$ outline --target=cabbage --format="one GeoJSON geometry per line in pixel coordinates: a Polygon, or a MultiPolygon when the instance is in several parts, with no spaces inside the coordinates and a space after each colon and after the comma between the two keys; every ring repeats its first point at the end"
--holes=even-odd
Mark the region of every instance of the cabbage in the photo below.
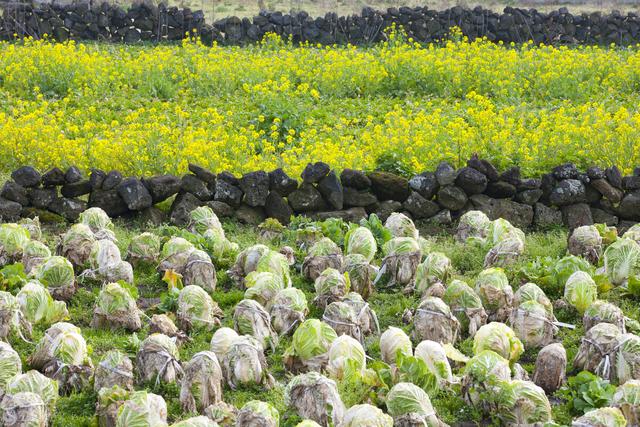
{"type": "Polygon", "coordinates": [[[470,403],[474,405],[482,404],[486,406],[488,397],[494,399],[499,393],[504,382],[511,380],[511,370],[509,365],[509,361],[498,354],[490,350],[486,350],[477,354],[466,363],[462,384],[462,389],[463,393],[470,403]]]}
{"type": "Polygon", "coordinates": [[[217,423],[222,427],[231,427],[235,426],[236,422],[236,417],[237,409],[232,405],[228,404],[224,402],[219,402],[206,408],[204,412],[207,417],[217,423]]]}
{"type": "Polygon", "coordinates": [[[528,348],[537,348],[545,346],[551,342],[555,333],[557,332],[557,328],[554,324],[554,317],[544,306],[533,300],[524,302],[514,309],[511,316],[510,323],[516,335],[524,344],[528,348]]]}
{"type": "Polygon", "coordinates": [[[192,243],[181,237],[173,237],[163,245],[160,255],[161,262],[158,268],[161,272],[168,270],[174,270],[180,273],[183,272],[190,254],[195,249],[192,243]]]}
{"type": "Polygon", "coordinates": [[[621,237],[633,240],[637,242],[640,242],[640,224],[637,223],[630,227],[621,237]]]}
{"type": "Polygon", "coordinates": [[[35,240],[31,240],[25,245],[21,261],[24,266],[25,273],[28,274],[32,272],[35,268],[42,264],[45,260],[51,256],[51,252],[47,246],[43,243],[35,240]]]}
{"type": "Polygon", "coordinates": [[[310,372],[292,378],[285,388],[285,404],[296,412],[300,417],[312,419],[323,425],[342,425],[345,407],[339,395],[336,382],[316,372],[310,372]]]}
{"type": "MultiPolygon", "coordinates": [[[[105,231],[112,231],[114,227],[112,222],[110,218],[105,211],[98,207],[92,207],[79,214],[78,222],[85,225],[89,227],[93,233],[97,233],[98,234],[105,231]]],[[[98,238],[106,238],[101,236],[98,238]]]]}
{"type": "Polygon", "coordinates": [[[430,286],[438,282],[443,283],[447,283],[449,277],[452,273],[453,268],[450,260],[447,256],[440,252],[432,252],[426,256],[425,260],[418,266],[415,279],[416,283],[415,285],[416,289],[420,294],[424,294],[430,286]]]}
{"type": "Polygon", "coordinates": [[[215,267],[207,253],[201,250],[196,250],[191,251],[184,267],[183,282],[185,286],[192,285],[198,286],[208,292],[214,292],[217,284],[217,279],[215,267]]]}
{"type": "Polygon", "coordinates": [[[178,308],[176,313],[179,325],[184,330],[212,330],[219,322],[218,317],[222,317],[222,312],[218,306],[207,293],[200,287],[194,285],[190,285],[184,287],[180,292],[178,299],[178,308]]]}
{"type": "Polygon", "coordinates": [[[134,237],[129,244],[127,254],[127,258],[132,264],[136,265],[144,263],[145,264],[153,264],[158,262],[160,256],[161,244],[160,237],[150,232],[145,232],[134,237]]]}
{"type": "Polygon", "coordinates": [[[386,256],[390,256],[408,254],[416,252],[420,252],[420,247],[417,240],[411,237],[396,237],[386,242],[383,246],[383,254],[386,256]]]}
{"type": "Polygon", "coordinates": [[[284,287],[290,287],[292,283],[289,270],[289,263],[284,255],[275,251],[269,251],[261,257],[257,264],[255,271],[258,272],[271,272],[281,280],[284,287]]]}
{"type": "Polygon", "coordinates": [[[589,330],[592,327],[599,323],[610,323],[616,325],[622,333],[626,333],[625,320],[624,314],[621,309],[613,304],[602,300],[596,300],[585,310],[583,318],[583,324],[585,332],[589,330]]]}
{"type": "Polygon", "coordinates": [[[37,217],[31,218],[24,218],[20,220],[18,224],[23,228],[28,231],[30,239],[38,240],[42,240],[42,233],[40,221],[39,217],[35,216],[37,217]]]}
{"type": "Polygon", "coordinates": [[[304,420],[294,426],[297,427],[321,427],[319,424],[314,421],[310,420],[304,420]]]}
{"type": "Polygon", "coordinates": [[[349,291],[350,287],[350,283],[348,275],[342,274],[337,270],[332,268],[328,268],[322,272],[320,276],[316,279],[314,285],[316,293],[316,297],[313,301],[322,309],[332,302],[341,300],[349,291]]]}
{"type": "Polygon", "coordinates": [[[307,255],[312,257],[333,255],[338,254],[342,254],[340,247],[334,242],[330,239],[326,237],[323,237],[311,247],[307,255]]]}
{"type": "Polygon", "coordinates": [[[510,237],[510,238],[503,240],[494,245],[487,253],[484,260],[484,267],[505,266],[509,266],[516,262],[519,257],[524,251],[524,240],[518,237],[510,237]]]}
{"type": "Polygon", "coordinates": [[[318,364],[322,365],[326,362],[322,360],[326,357],[332,343],[337,337],[336,332],[327,324],[316,319],[308,319],[298,326],[292,337],[292,343],[285,353],[285,358],[291,358],[298,359],[303,363],[308,362],[314,365],[318,364]]]}
{"type": "Polygon", "coordinates": [[[280,334],[287,334],[299,323],[304,321],[308,311],[306,295],[299,289],[292,287],[279,290],[272,300],[267,304],[266,309],[270,312],[272,328],[280,334]]]}
{"type": "Polygon", "coordinates": [[[211,420],[205,416],[197,416],[172,424],[171,427],[218,427],[218,424],[211,420]]]}
{"type": "Polygon", "coordinates": [[[23,426],[30,427],[37,427],[49,425],[47,409],[41,397],[34,393],[28,392],[21,392],[8,395],[0,401],[0,425],[7,427],[19,427],[23,426]]]}
{"type": "Polygon", "coordinates": [[[58,387],[58,382],[47,377],[35,370],[31,370],[23,374],[18,375],[10,379],[5,388],[6,395],[14,395],[18,393],[25,392],[33,393],[39,396],[47,407],[49,414],[53,413],[59,396],[58,387]]]}
{"type": "Polygon", "coordinates": [[[455,238],[460,242],[464,242],[476,240],[482,242],[483,242],[487,236],[491,222],[485,213],[481,211],[468,211],[460,217],[455,238]]]}
{"type": "Polygon", "coordinates": [[[21,257],[24,248],[30,238],[29,233],[26,229],[17,224],[12,224],[8,223],[0,225],[0,260],[4,257],[8,257],[8,261],[17,259],[21,257]]]}
{"type": "Polygon", "coordinates": [[[488,313],[491,320],[502,321],[506,321],[510,312],[513,302],[513,291],[504,272],[501,268],[489,268],[480,272],[477,277],[475,283],[475,291],[479,296],[485,309],[488,313]]]}
{"type": "Polygon", "coordinates": [[[19,337],[25,340],[24,335],[31,336],[32,326],[22,312],[20,304],[17,298],[8,292],[0,291],[0,340],[6,340],[9,338],[19,337]]]}
{"type": "Polygon", "coordinates": [[[591,224],[575,228],[568,239],[568,250],[570,254],[583,257],[593,264],[597,264],[602,252],[602,238],[597,228],[591,224]]]}
{"type": "Polygon", "coordinates": [[[92,327],[99,329],[109,329],[120,328],[132,331],[137,331],[143,326],[140,317],[140,311],[137,306],[135,300],[128,289],[122,286],[118,283],[107,283],[101,290],[96,302],[93,315],[92,327]]]}
{"type": "Polygon", "coordinates": [[[490,223],[487,235],[487,241],[493,246],[494,246],[503,241],[515,238],[524,243],[525,241],[525,236],[524,232],[511,224],[510,222],[502,218],[498,218],[490,223]]]}
{"type": "Polygon", "coordinates": [[[344,257],[344,272],[348,274],[351,282],[351,289],[355,292],[359,293],[363,298],[367,299],[373,291],[373,282],[378,272],[378,268],[370,264],[363,255],[357,254],[352,254],[344,257]]]}
{"type": "Polygon", "coordinates": [[[232,340],[231,345],[221,359],[224,378],[231,389],[235,390],[239,385],[258,384],[268,387],[273,380],[269,374],[268,369],[261,344],[254,338],[250,336],[240,336],[232,340]]]}
{"type": "Polygon", "coordinates": [[[514,380],[507,383],[502,389],[499,404],[499,416],[506,424],[519,426],[526,425],[536,425],[548,422],[552,420],[552,415],[551,406],[543,389],[529,381],[514,380]]]}
{"type": "Polygon", "coordinates": [[[386,399],[386,405],[389,413],[400,426],[399,420],[416,418],[421,421],[423,426],[430,427],[440,427],[441,425],[427,393],[421,388],[411,383],[401,382],[392,387],[388,393],[386,399]]]}
{"type": "Polygon", "coordinates": [[[417,341],[430,340],[442,343],[455,343],[459,332],[460,325],[457,319],[452,313],[448,305],[438,297],[426,297],[420,304],[416,310],[413,320],[413,336],[417,341]]]}
{"type": "Polygon", "coordinates": [[[552,270],[552,276],[555,282],[560,286],[564,286],[569,277],[575,272],[578,271],[591,272],[592,267],[587,261],[582,258],[571,255],[569,255],[557,261],[552,270]]]}
{"type": "Polygon", "coordinates": [[[458,320],[463,331],[467,331],[470,337],[474,336],[478,328],[485,324],[487,319],[487,315],[485,311],[480,298],[472,288],[465,282],[458,280],[453,280],[447,287],[442,298],[444,302],[450,306],[451,310],[458,320]]]}
{"type": "Polygon", "coordinates": [[[102,388],[109,389],[116,387],[123,391],[133,391],[133,364],[127,355],[118,350],[110,350],[104,356],[95,369],[94,382],[94,391],[99,392],[102,388]]]}
{"type": "Polygon", "coordinates": [[[530,301],[534,301],[542,305],[548,313],[553,314],[553,306],[551,302],[542,289],[535,284],[530,282],[526,283],[516,290],[514,294],[513,304],[516,308],[525,302],[530,301]]]}
{"type": "Polygon", "coordinates": [[[615,378],[619,384],[623,384],[627,381],[632,379],[636,380],[640,379],[640,337],[629,333],[621,335],[618,339],[618,344],[616,345],[614,358],[615,362],[615,378]]]}
{"type": "Polygon", "coordinates": [[[640,245],[633,240],[622,238],[609,245],[604,253],[604,269],[611,283],[615,285],[624,285],[630,277],[636,274],[638,264],[640,257],[640,245]]]}
{"type": "Polygon", "coordinates": [[[239,245],[236,243],[231,241],[226,238],[222,229],[212,228],[214,229],[208,229],[204,232],[203,236],[210,250],[214,260],[218,263],[230,263],[236,256],[239,250],[239,245]]]}
{"type": "Polygon", "coordinates": [[[14,376],[21,374],[22,370],[22,363],[19,354],[7,343],[0,341],[0,401],[6,386],[14,376]]]}
{"type": "MultiPolygon", "coordinates": [[[[67,296],[65,290],[71,288],[71,296],[74,290],[75,278],[72,264],[65,258],[60,256],[59,256],[52,256],[47,259],[38,269],[36,273],[36,279],[44,285],[51,291],[55,298],[59,290],[63,295],[60,296],[67,296]]],[[[59,298],[63,300],[68,298],[59,298]]]]}
{"type": "Polygon", "coordinates": [[[597,299],[597,285],[588,273],[581,271],[575,271],[568,279],[565,285],[564,296],[565,300],[570,304],[575,307],[580,314],[583,314],[588,307],[597,299]]]}
{"type": "Polygon", "coordinates": [[[280,419],[279,412],[270,403],[254,400],[246,403],[238,413],[236,426],[241,427],[257,426],[264,427],[278,427],[280,419]]]}
{"type": "Polygon", "coordinates": [[[90,267],[95,270],[101,269],[105,269],[120,262],[121,258],[120,250],[114,242],[109,240],[104,239],[102,240],[97,240],[93,245],[89,260],[90,267]]]}
{"type": "Polygon", "coordinates": [[[167,383],[171,383],[176,381],[178,377],[182,375],[182,369],[179,362],[179,353],[176,344],[175,339],[159,333],[153,333],[145,338],[141,345],[136,357],[136,365],[141,381],[150,381],[154,380],[157,384],[161,382],[167,383]]]}
{"type": "Polygon", "coordinates": [[[413,356],[413,350],[412,343],[408,335],[401,329],[391,326],[380,336],[380,349],[382,360],[389,365],[395,363],[398,352],[400,352],[406,356],[413,356]]]}
{"type": "Polygon", "coordinates": [[[58,253],[66,258],[76,267],[84,266],[88,260],[96,238],[94,234],[88,226],[84,224],[74,224],[62,237],[62,239],[58,248],[58,253]]]}
{"type": "Polygon", "coordinates": [[[278,336],[272,328],[269,314],[257,301],[246,299],[239,302],[235,307],[233,317],[234,323],[234,327],[240,334],[253,336],[265,348],[270,345],[274,350],[278,343],[278,336]]]}
{"type": "Polygon", "coordinates": [[[590,411],[581,417],[573,421],[572,426],[577,427],[597,426],[608,427],[625,427],[627,423],[622,412],[617,408],[605,407],[590,411]]]}
{"type": "Polygon", "coordinates": [[[350,407],[345,413],[343,422],[340,426],[349,427],[393,427],[393,420],[390,416],[385,414],[378,408],[368,404],[360,404],[350,407]]]}
{"type": "Polygon", "coordinates": [[[217,216],[209,206],[201,206],[191,211],[189,215],[189,229],[193,232],[201,235],[205,233],[207,230],[212,229],[223,231],[222,226],[217,216]]]}
{"type": "Polygon", "coordinates": [[[60,322],[51,326],[37,345],[29,360],[31,367],[38,369],[45,369],[52,365],[69,365],[74,366],[91,365],[86,342],[81,334],[80,329],[69,323],[60,322]]]}
{"type": "Polygon", "coordinates": [[[145,391],[137,391],[132,393],[130,397],[119,409],[116,423],[116,427],[158,427],[167,426],[167,409],[165,401],[161,396],[145,391]]]}
{"type": "Polygon", "coordinates": [[[61,321],[69,317],[66,303],[61,301],[54,301],[48,290],[37,281],[30,281],[23,286],[16,296],[22,312],[27,320],[33,324],[40,324],[49,325],[56,322],[61,321]]]}
{"type": "Polygon", "coordinates": [[[490,350],[507,359],[511,362],[516,362],[525,349],[522,343],[515,334],[513,330],[503,323],[492,322],[483,326],[479,329],[474,337],[473,350],[474,354],[477,355],[486,350],[490,350]]]}
{"type": "Polygon", "coordinates": [[[387,219],[384,225],[391,233],[395,238],[400,237],[409,237],[414,239],[418,239],[419,233],[412,220],[405,215],[401,213],[392,213],[387,219]]]}
{"type": "Polygon", "coordinates": [[[632,426],[640,424],[640,380],[631,379],[618,387],[611,401],[611,405],[620,409],[627,421],[627,424],[632,426]]]}
{"type": "Polygon", "coordinates": [[[346,254],[362,254],[369,263],[375,257],[377,250],[377,243],[371,231],[365,227],[355,227],[346,233],[345,238],[345,250],[346,254]]]}
{"type": "Polygon", "coordinates": [[[234,340],[239,337],[239,336],[235,330],[227,327],[222,327],[214,333],[210,343],[210,347],[211,351],[215,353],[220,360],[227,352],[231,346],[234,340]]]}
{"type": "Polygon", "coordinates": [[[436,376],[440,382],[450,383],[454,380],[451,368],[444,347],[438,342],[428,340],[424,340],[417,345],[415,349],[415,357],[423,360],[426,364],[430,372],[436,376]]]}
{"type": "Polygon", "coordinates": [[[246,249],[239,253],[236,258],[236,261],[233,267],[229,272],[229,274],[234,280],[238,281],[243,280],[251,272],[256,270],[259,260],[271,250],[266,246],[261,244],[257,244],[246,249]]]}
{"type": "Polygon", "coordinates": [[[591,328],[586,332],[573,362],[574,367],[579,370],[586,370],[597,374],[606,379],[610,379],[611,375],[611,369],[613,362],[611,357],[619,343],[619,339],[623,333],[614,325],[607,323],[599,323],[591,328]]]}
{"type": "Polygon", "coordinates": [[[183,411],[190,413],[202,413],[204,409],[211,405],[222,401],[222,386],[223,376],[220,364],[216,355],[209,351],[202,351],[195,354],[189,362],[184,365],[184,374],[181,382],[180,401],[183,411]]]}
{"type": "Polygon", "coordinates": [[[266,307],[280,290],[284,289],[284,285],[282,281],[282,277],[278,276],[270,272],[259,272],[255,271],[248,274],[245,279],[245,285],[247,289],[245,292],[245,299],[254,299],[262,305],[266,307]]]}
{"type": "Polygon", "coordinates": [[[339,380],[342,379],[345,373],[349,369],[356,369],[361,372],[366,368],[366,356],[365,351],[360,342],[347,335],[341,335],[332,342],[328,355],[329,359],[327,370],[330,376],[339,380]]]}

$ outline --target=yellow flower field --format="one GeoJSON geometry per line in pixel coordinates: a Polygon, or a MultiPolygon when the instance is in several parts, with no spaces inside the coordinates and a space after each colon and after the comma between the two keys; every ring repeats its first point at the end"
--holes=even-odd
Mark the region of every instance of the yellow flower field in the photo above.
{"type": "Polygon", "coordinates": [[[593,47],[505,46],[484,42],[450,41],[441,45],[419,46],[396,36],[388,44],[367,48],[343,47],[293,47],[272,38],[255,47],[205,47],[192,40],[179,45],[125,47],[120,45],[31,42],[0,43],[0,124],[0,170],[7,171],[21,164],[31,164],[41,168],[74,164],[82,168],[118,169],[130,174],[183,173],[191,161],[218,171],[227,170],[237,173],[279,167],[297,175],[308,162],[322,160],[339,169],[347,167],[373,169],[382,155],[395,153],[405,168],[419,173],[445,159],[460,165],[475,151],[503,167],[519,164],[526,173],[537,174],[562,161],[574,161],[581,166],[618,164],[628,171],[640,162],[640,50],[593,47]]]}

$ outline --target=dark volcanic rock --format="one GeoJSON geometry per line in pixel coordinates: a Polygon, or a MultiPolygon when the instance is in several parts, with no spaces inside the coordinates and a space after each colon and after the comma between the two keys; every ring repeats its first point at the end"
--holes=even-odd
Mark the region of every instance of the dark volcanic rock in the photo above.
{"type": "Polygon", "coordinates": [[[364,190],[368,189],[372,185],[370,180],[363,171],[356,170],[352,169],[344,169],[341,173],[340,178],[342,185],[346,187],[351,187],[358,190],[364,190]]]}
{"type": "Polygon", "coordinates": [[[260,224],[265,220],[266,216],[263,207],[252,207],[245,204],[242,204],[235,212],[236,219],[241,223],[256,226],[260,224]]]}
{"type": "Polygon", "coordinates": [[[619,220],[617,216],[613,215],[606,211],[602,209],[591,207],[591,211],[593,222],[596,224],[605,224],[609,226],[614,226],[618,224],[619,220]]]}
{"type": "Polygon", "coordinates": [[[519,228],[526,228],[532,225],[534,213],[533,208],[529,205],[519,203],[506,199],[495,199],[492,211],[493,215],[493,219],[499,218],[503,218],[509,221],[510,223],[519,228]]]}
{"type": "Polygon", "coordinates": [[[48,187],[63,185],[65,182],[65,174],[60,168],[54,167],[42,175],[41,179],[43,186],[48,187]]]}
{"type": "Polygon", "coordinates": [[[89,180],[92,189],[102,189],[102,186],[106,177],[106,172],[103,171],[99,169],[92,169],[91,172],[89,180]]]}
{"type": "Polygon", "coordinates": [[[518,184],[517,187],[518,191],[531,190],[537,189],[541,188],[541,180],[537,179],[521,179],[518,184]]]}
{"type": "Polygon", "coordinates": [[[151,207],[153,204],[152,196],[140,180],[136,178],[126,178],[117,188],[118,193],[126,204],[129,210],[138,211],[151,207]]]}
{"type": "Polygon", "coordinates": [[[294,212],[298,213],[318,211],[324,210],[326,206],[321,194],[312,184],[307,183],[303,183],[300,188],[293,192],[288,196],[288,200],[294,212]]]}
{"type": "Polygon", "coordinates": [[[194,175],[188,174],[182,177],[180,189],[183,192],[191,193],[192,194],[202,201],[207,201],[213,199],[213,194],[207,185],[207,183],[203,181],[194,175]]]}
{"type": "Polygon", "coordinates": [[[588,168],[586,172],[588,176],[591,180],[601,179],[605,179],[606,175],[604,170],[597,166],[593,166],[589,168],[588,168]]]}
{"type": "Polygon", "coordinates": [[[72,183],[66,184],[62,186],[61,191],[62,196],[69,198],[75,198],[84,195],[89,194],[92,190],[91,184],[89,180],[85,180],[72,183]]]}
{"type": "Polygon", "coordinates": [[[403,204],[403,208],[410,212],[414,219],[421,219],[433,217],[435,215],[441,210],[438,204],[432,201],[426,199],[413,190],[403,204]]]}
{"type": "Polygon", "coordinates": [[[457,171],[447,162],[440,162],[436,168],[435,176],[440,186],[444,186],[453,184],[457,176],[457,171]]]}
{"type": "Polygon", "coordinates": [[[188,167],[189,171],[201,180],[203,181],[211,187],[214,187],[216,182],[216,175],[212,172],[204,168],[194,164],[189,163],[188,167]]]}
{"type": "Polygon", "coordinates": [[[392,213],[396,212],[400,212],[402,208],[402,204],[400,202],[391,200],[386,200],[388,201],[383,201],[378,204],[373,212],[378,216],[380,220],[384,222],[392,213]]]}
{"type": "Polygon", "coordinates": [[[159,226],[167,222],[167,217],[165,212],[153,206],[148,208],[144,209],[139,212],[139,220],[144,224],[149,224],[153,226],[159,226]]]}
{"type": "Polygon", "coordinates": [[[495,182],[489,182],[485,191],[488,196],[495,198],[509,198],[513,197],[516,193],[516,187],[513,185],[505,181],[497,181],[495,182]]]}
{"type": "Polygon", "coordinates": [[[465,167],[460,170],[455,181],[456,185],[464,190],[467,195],[478,194],[483,193],[487,187],[487,177],[476,169],[469,167],[465,167]]]}
{"type": "Polygon", "coordinates": [[[150,193],[154,204],[156,204],[166,200],[180,191],[181,181],[178,177],[171,175],[159,175],[148,178],[143,178],[142,182],[150,193]]]}
{"type": "Polygon", "coordinates": [[[281,196],[285,197],[298,188],[298,183],[296,179],[290,177],[285,173],[283,169],[279,168],[269,173],[270,189],[273,191],[277,191],[281,196]]]}
{"type": "Polygon", "coordinates": [[[75,166],[70,166],[65,173],[65,183],[73,183],[81,181],[83,178],[81,171],[75,166]]]}
{"type": "Polygon", "coordinates": [[[639,176],[633,175],[635,176],[625,176],[623,179],[623,186],[625,190],[630,191],[636,190],[640,189],[640,176],[639,176]]]}
{"type": "Polygon", "coordinates": [[[400,176],[385,172],[371,172],[368,176],[372,183],[372,190],[378,199],[379,200],[393,200],[403,202],[409,195],[409,187],[407,179],[400,176]]]}
{"type": "Polygon", "coordinates": [[[243,175],[240,181],[240,187],[244,194],[244,202],[251,207],[264,206],[269,192],[269,175],[263,171],[256,171],[243,175]]]}
{"type": "Polygon", "coordinates": [[[500,175],[500,179],[509,183],[517,187],[520,183],[521,177],[521,172],[519,167],[515,166],[510,168],[505,171],[500,175]]]}
{"type": "Polygon", "coordinates": [[[309,183],[313,184],[318,182],[329,173],[330,169],[329,165],[323,162],[308,163],[301,175],[304,183],[309,183]]]}
{"type": "Polygon", "coordinates": [[[563,219],[564,224],[571,230],[581,226],[593,224],[593,220],[590,208],[586,203],[579,203],[571,205],[561,207],[563,219]]]}
{"type": "Polygon", "coordinates": [[[366,207],[372,205],[378,201],[376,197],[370,192],[365,190],[363,191],[359,191],[353,188],[349,187],[343,187],[343,203],[345,207],[366,207]]]}
{"type": "Polygon", "coordinates": [[[573,163],[566,163],[555,167],[552,172],[554,177],[559,181],[569,179],[577,179],[579,173],[576,167],[573,163]]]}
{"type": "Polygon", "coordinates": [[[590,186],[597,190],[604,198],[615,204],[619,203],[622,199],[624,195],[622,191],[617,188],[613,186],[605,179],[595,179],[590,182],[590,186]]]}
{"type": "Polygon", "coordinates": [[[437,195],[437,200],[438,204],[443,207],[452,211],[456,211],[462,209],[466,204],[468,199],[466,193],[461,189],[455,186],[451,185],[446,185],[448,186],[441,187],[437,195]]]}
{"type": "Polygon", "coordinates": [[[584,185],[581,181],[574,179],[567,179],[559,182],[557,186],[554,188],[549,197],[550,202],[554,205],[559,206],[563,206],[585,202],[586,200],[586,190],[584,185]]]}
{"type": "Polygon", "coordinates": [[[0,220],[6,222],[11,222],[16,221],[19,219],[22,209],[22,207],[19,203],[5,199],[0,197],[0,220]]]}
{"type": "Polygon", "coordinates": [[[536,203],[534,209],[534,215],[533,224],[536,229],[540,229],[542,230],[562,225],[563,219],[562,214],[559,210],[548,207],[541,203],[536,203]]]}
{"type": "Polygon", "coordinates": [[[179,193],[174,200],[170,210],[170,222],[175,225],[180,226],[184,226],[188,224],[190,219],[190,213],[195,209],[202,205],[202,201],[194,195],[190,193],[179,193]]]}
{"type": "Polygon", "coordinates": [[[56,187],[46,187],[44,188],[31,188],[28,192],[29,204],[39,209],[47,209],[52,202],[58,197],[56,187]]]}
{"type": "Polygon", "coordinates": [[[241,202],[243,194],[241,189],[222,179],[218,179],[216,183],[216,189],[214,197],[215,201],[223,202],[235,208],[239,206],[241,202]]]}
{"type": "Polygon", "coordinates": [[[606,178],[610,184],[617,188],[622,189],[623,187],[622,176],[621,172],[617,166],[613,166],[606,169],[605,172],[606,178]]]}
{"type": "Polygon", "coordinates": [[[338,177],[333,170],[328,175],[321,179],[317,187],[327,203],[334,209],[338,210],[342,210],[344,201],[343,187],[338,177]]]}
{"type": "Polygon", "coordinates": [[[102,209],[111,217],[117,217],[129,212],[129,210],[126,204],[115,189],[110,190],[96,190],[91,192],[89,199],[89,207],[98,207],[102,209]]]}
{"type": "Polygon", "coordinates": [[[48,209],[57,214],[62,216],[67,220],[73,222],[77,221],[79,216],[83,211],[87,209],[87,203],[81,200],[59,197],[54,200],[49,206],[48,209]]]}
{"type": "Polygon", "coordinates": [[[34,168],[30,166],[24,166],[19,168],[11,173],[11,178],[19,185],[25,187],[35,187],[39,185],[41,178],[41,174],[34,168]]]}
{"type": "Polygon", "coordinates": [[[226,203],[213,200],[215,201],[208,201],[205,205],[211,208],[216,215],[221,218],[231,218],[234,214],[234,208],[226,203]]]}
{"type": "Polygon", "coordinates": [[[224,181],[234,186],[239,187],[240,182],[238,178],[230,172],[228,171],[223,171],[222,173],[218,174],[216,182],[220,180],[224,181]]]}
{"type": "Polygon", "coordinates": [[[428,200],[432,199],[436,193],[439,187],[435,174],[428,172],[412,177],[409,181],[409,185],[411,189],[419,194],[423,197],[428,200]]]}
{"type": "Polygon", "coordinates": [[[291,215],[293,215],[293,211],[285,199],[276,191],[271,191],[266,199],[265,208],[265,212],[268,217],[277,219],[281,224],[285,225],[289,224],[291,215]]]}
{"type": "Polygon", "coordinates": [[[620,217],[624,219],[631,220],[640,220],[640,191],[636,191],[630,193],[626,195],[620,203],[617,210],[620,217]]]}
{"type": "Polygon", "coordinates": [[[530,190],[525,190],[517,194],[515,199],[519,202],[529,205],[533,205],[539,201],[543,194],[543,191],[540,189],[532,189],[530,190]]]}
{"type": "Polygon", "coordinates": [[[17,183],[13,181],[6,181],[2,188],[0,192],[0,197],[4,198],[4,199],[18,203],[22,206],[28,206],[29,202],[27,191],[27,189],[17,183]]]}
{"type": "Polygon", "coordinates": [[[346,210],[319,212],[311,216],[318,220],[325,220],[331,218],[338,218],[348,222],[358,223],[362,219],[367,217],[365,209],[360,207],[355,207],[346,210]]]}
{"type": "Polygon", "coordinates": [[[115,170],[111,170],[113,171],[108,172],[103,182],[102,187],[103,190],[113,190],[122,182],[123,178],[122,174],[115,170]]]}

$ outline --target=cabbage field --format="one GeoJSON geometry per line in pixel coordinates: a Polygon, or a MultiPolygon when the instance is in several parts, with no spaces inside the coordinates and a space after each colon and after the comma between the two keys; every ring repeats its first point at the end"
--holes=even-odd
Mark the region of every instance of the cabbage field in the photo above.
{"type": "Polygon", "coordinates": [[[639,226],[621,232],[601,224],[579,227],[569,234],[560,229],[528,234],[502,219],[491,221],[481,211],[467,211],[453,229],[436,231],[427,224],[417,224],[397,212],[382,220],[373,214],[356,225],[337,219],[313,221],[298,216],[286,227],[271,219],[254,228],[223,222],[206,206],[191,211],[188,227],[151,226],[113,221],[99,208],[89,208],[74,225],[41,226],[38,219],[0,225],[0,424],[4,426],[235,426],[355,426],[534,425],[616,426],[637,425],[640,412],[640,316],[639,226]]]}

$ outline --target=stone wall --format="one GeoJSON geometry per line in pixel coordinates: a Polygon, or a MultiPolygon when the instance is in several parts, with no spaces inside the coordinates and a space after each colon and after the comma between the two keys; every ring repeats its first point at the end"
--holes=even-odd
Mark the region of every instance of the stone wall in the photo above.
{"type": "Polygon", "coordinates": [[[188,31],[196,29],[206,45],[216,41],[221,44],[244,44],[256,42],[269,32],[292,38],[294,42],[306,42],[328,44],[364,44],[385,40],[385,29],[394,24],[402,26],[411,38],[423,42],[437,41],[446,37],[450,27],[457,26],[471,39],[486,36],[490,41],[517,42],[530,41],[561,44],[573,43],[608,45],[612,43],[627,45],[640,42],[640,17],[632,13],[625,15],[615,12],[605,15],[598,13],[572,15],[564,8],[548,13],[508,7],[501,14],[480,7],[469,9],[458,6],[440,11],[430,10],[426,7],[410,7],[391,8],[384,12],[366,8],[360,15],[344,16],[328,13],[323,17],[311,17],[305,12],[289,14],[263,12],[253,18],[230,17],[206,24],[202,11],[144,4],[136,5],[127,10],[107,3],[91,7],[86,3],[64,5],[26,4],[17,2],[4,5],[0,25],[0,39],[11,39],[16,36],[32,36],[40,39],[45,33],[59,41],[70,39],[83,40],[100,40],[131,43],[142,41],[174,41],[183,39],[188,31]]]}
{"type": "Polygon", "coordinates": [[[336,217],[355,222],[370,213],[376,213],[384,220],[391,212],[404,212],[415,220],[427,220],[445,226],[467,211],[473,209],[484,211],[491,219],[506,218],[518,227],[543,229],[564,224],[570,228],[595,223],[605,223],[625,228],[640,220],[640,168],[631,176],[623,176],[616,166],[605,169],[593,167],[581,172],[572,164],[562,164],[540,178],[522,178],[519,168],[513,167],[501,173],[488,161],[472,157],[466,166],[457,170],[444,161],[434,171],[421,173],[409,179],[382,171],[369,172],[347,169],[338,174],[322,162],[308,165],[299,179],[291,178],[281,168],[270,172],[256,171],[237,177],[227,172],[215,173],[195,165],[189,165],[189,173],[183,176],[163,175],[142,178],[124,177],[116,171],[93,170],[87,178],[75,166],[65,170],[54,168],[42,174],[28,165],[15,170],[0,192],[0,217],[5,221],[14,221],[20,217],[37,215],[42,218],[75,221],[80,213],[88,207],[101,207],[111,216],[141,216],[143,220],[159,223],[168,220],[177,225],[185,225],[190,211],[199,206],[208,205],[221,217],[234,217],[241,222],[257,225],[269,216],[287,224],[293,214],[307,215],[319,219],[336,217]],[[168,214],[154,206],[173,198],[168,214]]]}

